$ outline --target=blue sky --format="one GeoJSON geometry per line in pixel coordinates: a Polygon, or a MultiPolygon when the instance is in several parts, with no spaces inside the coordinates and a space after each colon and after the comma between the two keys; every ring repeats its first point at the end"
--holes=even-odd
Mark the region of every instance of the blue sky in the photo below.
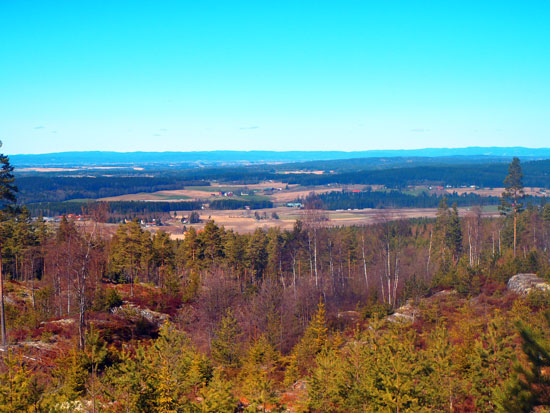
{"type": "Polygon", "coordinates": [[[174,150],[357,150],[434,147],[503,146],[550,147],[550,2],[546,1],[272,1],[46,1],[0,0],[0,136],[6,153],[38,153],[77,150],[155,151],[174,150]]]}

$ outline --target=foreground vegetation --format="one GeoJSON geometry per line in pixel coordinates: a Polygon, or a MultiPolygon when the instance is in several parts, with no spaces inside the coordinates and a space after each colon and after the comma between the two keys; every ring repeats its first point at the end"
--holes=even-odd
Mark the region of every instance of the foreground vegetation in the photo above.
{"type": "MultiPolygon", "coordinates": [[[[489,411],[505,407],[511,390],[527,380],[544,379],[543,369],[535,377],[520,370],[533,368],[521,347],[531,345],[549,332],[543,313],[550,308],[547,296],[541,293],[522,298],[506,291],[505,281],[516,272],[533,272],[549,277],[550,207],[528,209],[519,215],[517,255],[513,257],[513,218],[485,220],[474,214],[462,220],[443,202],[436,221],[385,222],[367,227],[332,228],[326,225],[322,212],[314,209],[292,231],[260,230],[248,235],[235,234],[210,222],[200,234],[191,230],[183,241],[173,241],[162,231],[152,236],[135,221],[122,225],[111,239],[103,235],[99,210],[95,222],[81,227],[65,219],[56,229],[21,214],[2,223],[3,271],[8,275],[6,308],[9,348],[4,354],[0,396],[5,410],[70,411],[77,409],[104,411],[232,411],[238,407],[314,411],[406,410],[489,411]]],[[[524,383],[529,397],[517,403],[541,403],[531,385],[524,383]]]]}

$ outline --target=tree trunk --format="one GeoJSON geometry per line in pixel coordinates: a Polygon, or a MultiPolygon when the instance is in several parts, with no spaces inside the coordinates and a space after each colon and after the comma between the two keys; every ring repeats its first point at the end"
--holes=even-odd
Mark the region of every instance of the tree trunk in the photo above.
{"type": "Polygon", "coordinates": [[[396,255],[394,273],[393,297],[393,306],[397,305],[396,304],[397,291],[399,280],[399,272],[400,262],[399,251],[396,255]]]}
{"type": "Polygon", "coordinates": [[[333,264],[332,247],[332,242],[329,238],[329,264],[331,279],[333,283],[334,281],[334,268],[333,264]]]}
{"type": "Polygon", "coordinates": [[[33,310],[36,310],[35,289],[35,285],[34,268],[34,258],[31,262],[31,286],[32,300],[33,310]]]}
{"type": "Polygon", "coordinates": [[[387,244],[387,280],[388,286],[387,284],[388,292],[387,290],[388,296],[388,304],[392,305],[391,296],[391,264],[390,259],[391,259],[390,255],[390,251],[389,242],[387,244]]]}
{"type": "Polygon", "coordinates": [[[469,225],[468,228],[468,235],[469,253],[469,264],[471,268],[473,266],[472,261],[473,261],[472,250],[471,234],[471,230],[469,225]]]}
{"type": "Polygon", "coordinates": [[[85,292],[84,287],[82,287],[83,289],[80,294],[81,295],[80,299],[79,308],[79,333],[80,349],[84,351],[85,345],[85,331],[86,327],[85,322],[85,292]]]}
{"type": "Polygon", "coordinates": [[[513,252],[513,256],[516,257],[516,251],[517,233],[517,213],[518,212],[514,211],[514,239],[513,252]]]}
{"type": "Polygon", "coordinates": [[[293,277],[293,288],[294,296],[296,299],[296,255],[294,254],[292,254],[293,264],[292,263],[293,277]]]}
{"type": "Polygon", "coordinates": [[[430,231],[430,237],[429,246],[427,263],[426,268],[426,274],[429,278],[429,268],[431,259],[432,241],[433,231],[430,231]]]}
{"type": "Polygon", "coordinates": [[[315,279],[315,283],[317,289],[318,287],[318,274],[317,255],[317,237],[316,230],[314,230],[314,265],[315,279]]]}
{"type": "Polygon", "coordinates": [[[5,318],[4,295],[4,284],[3,280],[2,261],[2,256],[0,250],[0,319],[1,339],[1,343],[3,348],[5,348],[7,343],[6,327],[5,318]]]}
{"type": "Polygon", "coordinates": [[[365,248],[364,235],[362,238],[362,253],[364,272],[364,276],[366,284],[366,289],[368,294],[369,283],[368,285],[368,280],[367,267],[365,253],[365,248]]]}

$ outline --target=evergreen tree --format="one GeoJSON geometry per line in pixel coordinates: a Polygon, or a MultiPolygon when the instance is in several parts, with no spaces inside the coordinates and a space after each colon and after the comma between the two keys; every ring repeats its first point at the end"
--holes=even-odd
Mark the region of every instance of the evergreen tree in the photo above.
{"type": "Polygon", "coordinates": [[[128,353],[121,353],[121,362],[107,369],[104,380],[105,384],[109,386],[108,397],[124,411],[147,411],[170,412],[191,411],[193,404],[188,397],[192,392],[208,381],[211,376],[211,371],[192,347],[186,335],[176,330],[173,325],[166,323],[161,327],[159,336],[151,346],[141,345],[137,348],[135,357],[131,357],[128,353]]]}
{"type": "Polygon", "coordinates": [[[37,387],[30,370],[25,367],[20,357],[15,356],[10,349],[2,361],[3,367],[3,371],[0,375],[0,412],[10,413],[13,412],[23,412],[30,411],[33,406],[36,412],[36,406],[40,398],[43,389],[37,387]]]}
{"type": "Polygon", "coordinates": [[[456,202],[452,207],[450,212],[449,221],[448,227],[446,233],[446,242],[450,251],[452,252],[453,258],[455,265],[458,261],[462,252],[462,232],[460,220],[457,208],[456,202]]]}
{"type": "Polygon", "coordinates": [[[264,412],[267,404],[276,402],[276,395],[272,378],[278,358],[276,351],[263,334],[250,347],[241,372],[242,390],[249,403],[249,409],[256,412],[260,407],[264,412]]]}
{"type": "Polygon", "coordinates": [[[175,255],[172,242],[169,234],[164,231],[159,231],[153,236],[152,243],[152,259],[158,273],[158,282],[159,286],[163,287],[165,282],[165,274],[173,267],[175,255]]]}
{"type": "MultiPolygon", "coordinates": [[[[13,167],[11,165],[7,156],[0,154],[0,221],[5,221],[14,211],[16,199],[16,195],[15,194],[18,190],[14,184],[15,178],[13,174],[13,167]]],[[[3,239],[0,239],[0,326],[1,344],[4,348],[7,343],[5,316],[4,295],[4,283],[2,257],[3,239]]],[[[1,140],[0,142],[0,148],[2,145],[1,140]]]]}
{"type": "Polygon", "coordinates": [[[232,392],[232,387],[231,382],[224,378],[222,369],[216,369],[213,377],[207,386],[204,386],[201,391],[201,395],[203,399],[199,406],[200,412],[205,413],[233,413],[236,409],[237,401],[232,392]]]}
{"type": "Polygon", "coordinates": [[[265,232],[258,227],[249,239],[248,247],[246,251],[247,255],[247,260],[249,268],[255,280],[259,280],[262,278],[268,259],[267,249],[268,241],[265,232]]]}
{"type": "MultiPolygon", "coordinates": [[[[547,337],[535,332],[533,328],[519,321],[517,325],[522,341],[522,350],[527,360],[527,364],[517,363],[515,367],[515,374],[503,387],[496,395],[496,404],[501,412],[520,412],[543,411],[543,408],[550,408],[550,368],[550,342],[547,337]]],[[[547,324],[546,335],[550,330],[550,312],[545,314],[547,324]]]]}
{"type": "Polygon", "coordinates": [[[510,332],[506,327],[504,320],[499,316],[497,316],[489,322],[487,328],[475,342],[472,353],[470,355],[469,365],[466,375],[466,380],[471,388],[470,393],[475,396],[475,400],[476,408],[480,411],[495,411],[495,406],[494,402],[495,396],[495,390],[503,379],[508,377],[514,356],[511,345],[512,340],[510,332]]]}
{"type": "Polygon", "coordinates": [[[294,383],[297,378],[301,376],[312,368],[314,364],[314,359],[327,345],[328,333],[328,329],[326,321],[326,314],[324,302],[320,300],[318,305],[318,309],[300,340],[293,349],[289,359],[289,366],[286,373],[285,380],[285,384],[289,385],[294,383]]]}
{"type": "Polygon", "coordinates": [[[131,296],[133,296],[133,285],[138,275],[148,271],[152,248],[150,233],[142,229],[138,221],[136,220],[119,226],[111,242],[111,246],[109,254],[109,271],[113,277],[120,281],[122,277],[126,277],[130,283],[131,291],[131,296]]]}
{"type": "Polygon", "coordinates": [[[517,220],[518,214],[524,206],[520,201],[524,197],[523,180],[523,175],[519,158],[514,157],[508,168],[508,174],[504,181],[505,190],[502,194],[502,199],[500,209],[506,215],[512,213],[514,221],[514,234],[513,247],[514,257],[516,256],[517,238],[517,220]]]}
{"type": "Polygon", "coordinates": [[[427,362],[429,369],[429,374],[426,398],[428,402],[435,410],[442,411],[453,411],[454,386],[454,367],[452,357],[452,347],[446,326],[442,325],[437,325],[428,337],[427,362]]]}
{"type": "Polygon", "coordinates": [[[228,308],[225,315],[220,322],[216,331],[215,336],[211,344],[211,350],[213,359],[225,367],[239,367],[241,363],[239,339],[242,333],[238,323],[231,309],[228,308]]]}

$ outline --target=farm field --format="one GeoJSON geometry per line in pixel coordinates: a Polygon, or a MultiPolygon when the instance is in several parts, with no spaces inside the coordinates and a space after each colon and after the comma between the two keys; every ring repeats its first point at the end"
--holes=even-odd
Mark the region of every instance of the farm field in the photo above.
{"type": "MultiPolygon", "coordinates": [[[[256,193],[261,192],[274,187],[275,193],[279,193],[285,190],[286,184],[279,182],[273,182],[267,181],[258,184],[242,185],[231,185],[215,184],[211,186],[190,186],[183,189],[157,191],[149,193],[141,192],[139,193],[108,197],[97,199],[100,201],[169,201],[195,200],[212,200],[220,198],[219,192],[235,192],[236,198],[243,199],[248,199],[239,195],[242,192],[248,193],[252,196],[259,197],[264,195],[256,193]]],[[[289,185],[289,192],[298,185],[289,185]]],[[[261,199],[269,199],[267,196],[261,199]]]]}
{"type": "MultiPolygon", "coordinates": [[[[219,225],[239,233],[250,233],[259,228],[266,229],[273,227],[279,227],[283,229],[291,229],[297,219],[303,218],[304,210],[282,207],[256,210],[262,219],[256,219],[254,211],[234,210],[228,210],[222,211],[212,210],[199,211],[201,224],[186,224],[186,228],[194,227],[200,230],[209,220],[213,220],[219,225]],[[276,213],[280,219],[272,219],[272,213],[276,213]]],[[[367,225],[401,219],[424,218],[436,218],[437,208],[411,208],[409,209],[368,209],[348,211],[319,211],[329,219],[322,224],[325,226],[344,226],[367,225]]],[[[175,238],[182,238],[184,225],[180,221],[182,217],[188,215],[188,211],[179,211],[176,218],[166,221],[165,226],[157,228],[170,233],[175,238]]],[[[484,208],[482,214],[486,217],[498,216],[498,211],[493,208],[484,208]]],[[[467,216],[473,208],[458,208],[460,216],[467,216]]]]}
{"type": "Polygon", "coordinates": [[[183,189],[157,191],[149,193],[144,192],[101,198],[97,200],[102,201],[171,201],[194,200],[209,200],[220,199],[219,192],[234,192],[236,199],[249,199],[246,197],[256,197],[253,199],[261,199],[270,200],[279,205],[285,203],[294,201],[299,198],[305,198],[312,192],[318,194],[330,192],[338,192],[344,190],[365,190],[368,186],[374,190],[379,190],[383,187],[379,185],[339,185],[306,187],[298,185],[287,185],[280,182],[261,182],[263,183],[248,185],[223,185],[217,184],[210,186],[190,186],[183,189]],[[249,196],[240,196],[241,192],[249,193],[249,196]],[[273,192],[269,190],[273,188],[273,192]]]}

